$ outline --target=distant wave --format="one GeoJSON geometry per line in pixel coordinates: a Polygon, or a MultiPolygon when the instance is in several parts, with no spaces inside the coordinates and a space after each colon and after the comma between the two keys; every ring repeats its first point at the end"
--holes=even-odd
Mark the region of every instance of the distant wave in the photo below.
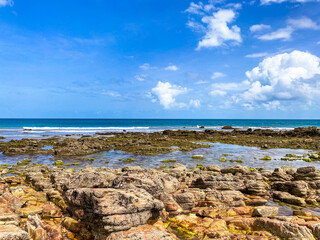
{"type": "Polygon", "coordinates": [[[105,132],[129,130],[137,131],[141,130],[147,130],[151,128],[149,127],[23,127],[24,132],[25,131],[29,131],[29,129],[31,133],[42,133],[46,132],[73,133],[93,133],[101,131],[101,132],[105,132]]]}

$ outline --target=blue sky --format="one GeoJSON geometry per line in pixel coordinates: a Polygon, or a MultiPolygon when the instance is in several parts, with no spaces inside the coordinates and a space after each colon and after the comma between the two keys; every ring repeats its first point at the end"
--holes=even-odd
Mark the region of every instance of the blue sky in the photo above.
{"type": "Polygon", "coordinates": [[[136,0],[109,1],[103,0],[57,0],[53,1],[33,0],[0,0],[0,117],[97,118],[320,118],[320,0],[272,0],[240,1],[136,0]]]}

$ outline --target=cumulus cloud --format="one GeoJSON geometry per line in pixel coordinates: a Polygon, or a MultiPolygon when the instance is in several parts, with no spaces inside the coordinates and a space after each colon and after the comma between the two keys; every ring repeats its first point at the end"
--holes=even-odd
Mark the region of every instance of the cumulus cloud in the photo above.
{"type": "Polygon", "coordinates": [[[320,96],[320,59],[316,56],[309,53],[295,50],[290,53],[285,53],[266,58],[256,67],[251,70],[246,72],[247,80],[247,85],[245,90],[231,93],[234,104],[240,104],[248,109],[263,108],[268,110],[277,109],[283,110],[291,106],[297,107],[301,105],[311,104],[317,101],[320,96]]]}
{"type": "Polygon", "coordinates": [[[158,99],[160,103],[165,109],[169,109],[177,107],[186,107],[186,103],[180,103],[176,102],[176,97],[179,95],[186,93],[189,90],[186,88],[184,88],[180,86],[170,84],[169,82],[163,82],[159,81],[156,87],[152,89],[152,93],[157,96],[158,99]]]}
{"type": "Polygon", "coordinates": [[[263,40],[275,40],[279,39],[284,40],[290,40],[292,37],[293,32],[300,29],[306,29],[319,30],[320,26],[309,18],[305,17],[300,17],[302,18],[292,19],[288,19],[287,21],[287,25],[285,28],[281,28],[275,31],[258,36],[257,37],[258,39],[263,40]]]}
{"type": "Polygon", "coordinates": [[[212,80],[219,78],[225,77],[227,75],[221,72],[214,72],[212,76],[211,77],[212,80]]]}
{"type": "Polygon", "coordinates": [[[261,0],[261,4],[264,5],[266,5],[274,3],[281,3],[286,2],[299,3],[314,2],[319,2],[319,0],[261,0]]]}
{"type": "Polygon", "coordinates": [[[166,67],[165,70],[170,71],[176,71],[180,69],[175,65],[170,65],[166,67]]]}
{"type": "Polygon", "coordinates": [[[242,39],[240,33],[240,29],[238,26],[234,25],[230,27],[227,25],[235,20],[236,15],[234,11],[230,9],[222,9],[216,12],[211,16],[205,16],[200,20],[207,26],[205,35],[199,43],[197,49],[199,50],[202,48],[217,47],[222,45],[226,42],[241,43],[242,39]]]}
{"type": "Polygon", "coordinates": [[[260,24],[256,24],[258,25],[253,25],[250,27],[250,31],[253,32],[261,31],[263,30],[270,29],[271,27],[270,25],[260,24]]]}
{"type": "Polygon", "coordinates": [[[217,47],[223,45],[227,43],[238,44],[242,42],[242,40],[240,32],[240,28],[236,25],[229,26],[236,18],[236,10],[241,8],[241,3],[233,4],[233,3],[225,5],[221,8],[216,7],[214,4],[220,4],[222,1],[218,1],[214,2],[209,0],[209,4],[203,4],[203,2],[196,3],[192,2],[189,7],[185,12],[202,16],[200,21],[195,20],[194,18],[190,18],[188,22],[187,21],[187,26],[196,31],[203,32],[204,35],[198,44],[197,50],[204,48],[217,47]]]}
{"type": "Polygon", "coordinates": [[[152,99],[152,102],[157,102],[157,99],[158,100],[160,104],[165,108],[163,109],[182,108],[188,109],[191,108],[198,108],[202,105],[199,99],[192,99],[188,102],[190,103],[178,102],[176,101],[176,97],[183,94],[188,93],[189,89],[179,86],[170,84],[169,82],[163,82],[159,81],[156,87],[152,88],[151,92],[152,93],[147,96],[152,99]]]}
{"type": "Polygon", "coordinates": [[[0,7],[9,6],[13,6],[14,2],[13,0],[0,0],[0,7]]]}

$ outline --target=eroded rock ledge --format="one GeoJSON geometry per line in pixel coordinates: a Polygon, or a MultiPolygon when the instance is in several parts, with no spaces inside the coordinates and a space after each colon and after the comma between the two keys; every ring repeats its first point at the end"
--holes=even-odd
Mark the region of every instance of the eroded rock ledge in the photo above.
{"type": "Polygon", "coordinates": [[[16,176],[1,176],[0,181],[0,239],[36,239],[96,239],[100,240],[129,239],[156,239],[163,240],[188,239],[320,239],[320,221],[317,212],[320,201],[320,171],[313,167],[294,168],[287,166],[270,171],[265,170],[255,171],[243,166],[238,166],[221,169],[217,166],[209,166],[191,170],[180,164],[176,164],[169,169],[143,169],[139,167],[127,167],[122,169],[96,168],[89,166],[79,172],[61,167],[50,167],[46,165],[19,168],[16,172],[16,176]],[[293,210],[283,214],[282,204],[293,210]]]}

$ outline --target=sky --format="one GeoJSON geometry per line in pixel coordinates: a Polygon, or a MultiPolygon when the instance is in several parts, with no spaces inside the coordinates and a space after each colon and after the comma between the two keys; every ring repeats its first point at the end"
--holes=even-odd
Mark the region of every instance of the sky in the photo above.
{"type": "Polygon", "coordinates": [[[320,0],[254,0],[250,1],[206,0],[200,1],[178,0],[124,0],[118,1],[96,0],[27,0],[0,0],[0,118],[237,118],[294,118],[320,118],[320,0]]]}

